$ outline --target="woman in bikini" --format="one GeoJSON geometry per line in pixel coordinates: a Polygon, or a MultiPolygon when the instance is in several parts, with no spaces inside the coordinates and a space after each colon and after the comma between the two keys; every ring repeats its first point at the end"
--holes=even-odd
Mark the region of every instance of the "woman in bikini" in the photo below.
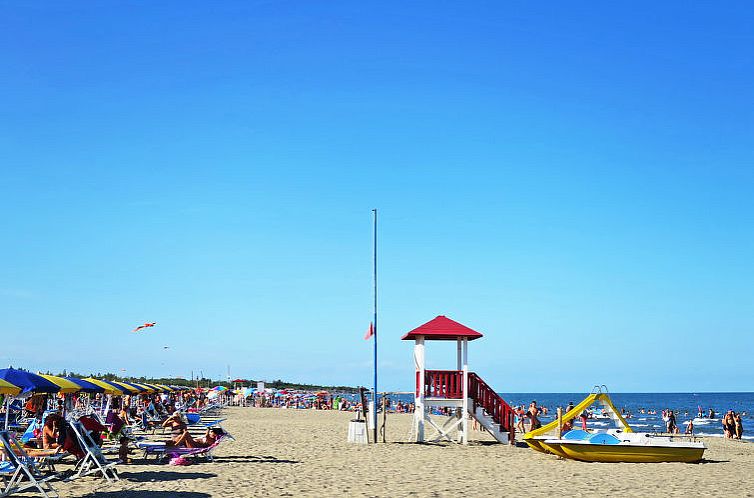
{"type": "Polygon", "coordinates": [[[206,448],[212,446],[225,432],[220,428],[208,428],[203,438],[194,439],[191,435],[188,430],[185,430],[183,434],[176,440],[167,446],[184,446],[188,448],[206,448]]]}
{"type": "Polygon", "coordinates": [[[60,444],[58,444],[59,429],[61,425],[62,419],[59,415],[52,413],[45,419],[41,437],[43,449],[54,449],[56,450],[61,448],[60,444]]]}
{"type": "Polygon", "coordinates": [[[173,445],[177,445],[178,438],[179,440],[187,430],[187,424],[183,421],[181,413],[179,411],[175,411],[172,415],[165,420],[162,425],[165,428],[169,428],[171,433],[173,445]]]}

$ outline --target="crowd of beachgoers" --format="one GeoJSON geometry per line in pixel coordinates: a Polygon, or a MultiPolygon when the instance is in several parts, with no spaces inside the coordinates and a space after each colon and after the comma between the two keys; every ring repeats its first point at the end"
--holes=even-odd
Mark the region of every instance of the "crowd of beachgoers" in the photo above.
{"type": "Polygon", "coordinates": [[[74,480],[95,474],[111,482],[119,480],[117,467],[130,464],[134,453],[141,453],[144,458],[154,457],[155,461],[181,465],[210,457],[215,448],[232,437],[223,427],[219,412],[227,398],[219,386],[213,389],[126,383],[97,380],[65,379],[47,375],[43,377],[22,370],[2,369],[0,374],[12,377],[13,383],[5,382],[0,385],[3,394],[0,415],[4,430],[0,430],[0,497],[33,488],[43,493],[54,493],[51,483],[74,480]]]}
{"type": "MultiPolygon", "coordinates": [[[[271,388],[261,389],[245,388],[231,391],[226,394],[228,403],[232,405],[266,408],[301,409],[329,410],[357,412],[362,410],[362,403],[358,395],[343,393],[331,393],[327,391],[277,390],[271,388]]],[[[414,409],[414,404],[386,397],[386,407],[389,413],[412,413],[414,409]]]]}

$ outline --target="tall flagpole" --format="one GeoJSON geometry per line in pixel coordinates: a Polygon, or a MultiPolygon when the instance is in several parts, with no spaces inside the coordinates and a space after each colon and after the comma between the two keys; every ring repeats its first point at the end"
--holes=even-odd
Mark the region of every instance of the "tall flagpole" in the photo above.
{"type": "Polygon", "coordinates": [[[374,219],[374,232],[373,237],[374,241],[373,254],[374,298],[374,347],[374,380],[373,403],[373,440],[376,444],[378,435],[377,422],[377,409],[378,405],[377,396],[377,340],[378,336],[377,311],[377,209],[373,209],[374,219]]]}

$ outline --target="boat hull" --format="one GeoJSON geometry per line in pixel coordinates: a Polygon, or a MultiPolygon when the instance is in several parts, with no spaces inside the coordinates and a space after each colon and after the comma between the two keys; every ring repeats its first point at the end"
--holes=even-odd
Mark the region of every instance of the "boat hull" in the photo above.
{"type": "Polygon", "coordinates": [[[619,462],[642,463],[677,462],[693,463],[702,460],[705,447],[678,447],[611,445],[596,445],[562,442],[558,445],[568,458],[588,462],[619,462]]]}
{"type": "Polygon", "coordinates": [[[524,442],[532,449],[540,452],[547,453],[548,451],[544,448],[542,444],[542,440],[534,438],[530,438],[528,439],[524,439],[524,442]]]}
{"type": "Polygon", "coordinates": [[[565,453],[561,447],[561,445],[557,443],[553,443],[541,442],[542,447],[548,452],[559,457],[566,458],[570,457],[565,453]]]}

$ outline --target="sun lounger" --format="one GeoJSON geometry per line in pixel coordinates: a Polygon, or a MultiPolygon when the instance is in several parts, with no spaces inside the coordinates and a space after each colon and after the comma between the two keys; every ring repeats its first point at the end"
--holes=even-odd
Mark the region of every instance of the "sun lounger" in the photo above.
{"type": "Polygon", "coordinates": [[[35,460],[27,455],[22,446],[5,431],[0,431],[0,445],[7,460],[0,463],[0,474],[3,478],[3,485],[0,489],[0,497],[8,496],[18,492],[36,488],[42,497],[59,496],[48,481],[55,478],[54,474],[43,476],[36,464],[35,460]]]}
{"type": "Polygon", "coordinates": [[[118,481],[119,479],[115,467],[121,460],[108,460],[100,447],[96,443],[90,434],[79,421],[71,422],[70,426],[75,433],[80,446],[85,455],[78,463],[76,467],[76,472],[73,477],[79,477],[99,473],[109,482],[118,481]]]}
{"type": "Polygon", "coordinates": [[[185,458],[198,457],[203,457],[208,461],[212,461],[214,451],[221,443],[234,440],[232,436],[226,432],[211,445],[204,448],[194,448],[170,446],[163,442],[139,443],[140,448],[144,451],[144,459],[154,455],[156,459],[173,458],[180,456],[185,458]]]}

